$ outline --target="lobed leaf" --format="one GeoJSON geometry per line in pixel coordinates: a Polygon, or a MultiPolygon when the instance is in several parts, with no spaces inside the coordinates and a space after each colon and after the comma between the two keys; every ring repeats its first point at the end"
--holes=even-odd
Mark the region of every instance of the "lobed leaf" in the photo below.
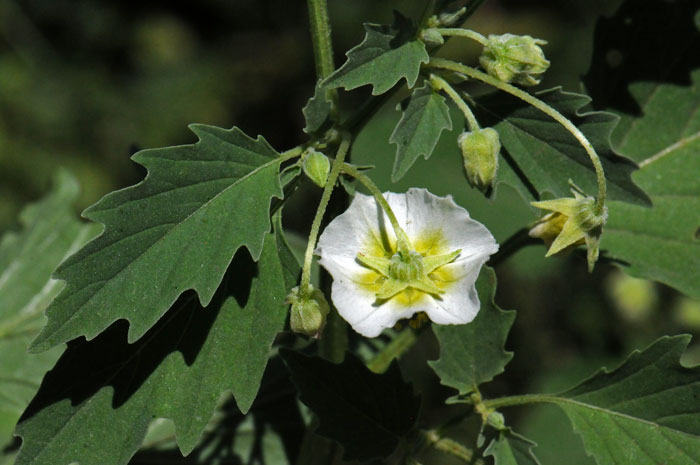
{"type": "Polygon", "coordinates": [[[40,351],[82,335],[91,339],[116,320],[125,319],[130,323],[129,342],[137,340],[158,320],[185,290],[195,289],[204,307],[210,302],[235,252],[244,245],[256,261],[261,254],[264,234],[270,230],[269,207],[272,197],[283,198],[278,174],[280,158],[264,139],[253,140],[236,128],[228,130],[202,125],[191,125],[192,130],[200,138],[197,144],[141,151],[132,158],[149,170],[148,177],[138,185],[109,194],[85,212],[83,216],[105,224],[105,232],[61,265],[55,277],[66,281],[66,287],[47,309],[48,323],[31,346],[32,351],[40,351]]]}
{"type": "MultiPolygon", "coordinates": [[[[44,375],[53,365],[64,349],[59,347],[41,354],[28,354],[27,348],[32,339],[39,331],[44,321],[43,312],[50,301],[61,289],[62,283],[51,278],[51,274],[59,263],[77,250],[99,232],[99,226],[80,223],[71,206],[79,193],[76,180],[65,171],[59,171],[54,178],[54,187],[48,195],[36,203],[25,208],[20,215],[21,231],[6,233],[0,242],[0,368],[0,451],[11,441],[15,424],[35,394],[44,375]]],[[[0,452],[0,462],[4,453],[0,452]]]]}
{"type": "Polygon", "coordinates": [[[421,154],[428,160],[438,141],[443,130],[452,130],[452,123],[448,108],[444,98],[438,93],[433,91],[432,87],[427,82],[423,86],[414,90],[405,108],[399,121],[388,142],[397,144],[396,157],[391,179],[395,182],[402,178],[421,154]]]}
{"type": "Polygon", "coordinates": [[[628,0],[613,17],[601,20],[597,26],[596,45],[592,67],[585,79],[587,88],[622,119],[613,134],[617,150],[639,163],[640,169],[634,173],[634,179],[651,197],[654,207],[646,209],[618,202],[609,203],[609,219],[602,238],[601,247],[625,272],[638,277],[660,281],[694,297],[700,297],[700,280],[696,277],[700,265],[700,190],[700,68],[700,33],[693,21],[700,9],[695,2],[649,2],[641,5],[628,0]],[[612,68],[604,57],[614,49],[624,60],[624,66],[612,68]],[[664,30],[648,35],[646,27],[653,24],[664,30]],[[658,20],[660,10],[667,20],[660,24],[658,20]],[[670,40],[677,45],[668,48],[670,40]],[[648,59],[655,52],[655,60],[648,59]]]}
{"type": "Polygon", "coordinates": [[[418,77],[421,64],[428,62],[429,58],[425,45],[416,38],[416,31],[410,20],[395,12],[395,20],[392,26],[369,24],[365,24],[366,35],[361,43],[347,52],[347,61],[324,81],[324,85],[329,88],[336,88],[341,87],[350,90],[366,85],[373,85],[372,95],[378,95],[386,92],[402,79],[406,80],[408,86],[412,88],[418,77]]]}
{"type": "Polygon", "coordinates": [[[307,103],[302,110],[306,124],[303,130],[308,134],[318,133],[324,126],[330,116],[332,109],[332,102],[328,97],[328,88],[320,80],[316,85],[313,97],[307,103]]]}
{"type": "MultiPolygon", "coordinates": [[[[498,130],[503,148],[501,153],[504,163],[500,163],[496,181],[510,184],[528,201],[540,199],[545,192],[558,197],[571,197],[570,179],[591,196],[596,194],[597,188],[596,176],[592,163],[582,146],[564,127],[537,109],[512,96],[497,92],[479,100],[479,120],[485,125],[492,125],[498,130]]],[[[538,93],[537,97],[554,108],[574,123],[593,145],[602,162],[607,180],[608,198],[641,205],[649,205],[649,198],[631,179],[631,174],[637,167],[633,162],[615,153],[610,142],[611,133],[618,120],[614,114],[603,112],[581,112],[590,102],[590,98],[581,94],[565,92],[558,88],[538,93]]]]}
{"type": "Polygon", "coordinates": [[[384,374],[372,373],[355,355],[347,354],[342,364],[334,364],[319,358],[313,358],[286,349],[282,355],[300,392],[300,398],[319,418],[320,424],[316,433],[339,442],[344,447],[344,460],[368,460],[374,458],[385,458],[391,454],[412,429],[416,422],[420,404],[419,398],[414,395],[411,385],[403,381],[398,365],[394,362],[384,374]]]}
{"type": "Polygon", "coordinates": [[[231,390],[241,411],[247,412],[257,392],[275,335],[283,329],[287,313],[285,298],[289,290],[296,282],[298,266],[280,235],[267,234],[257,265],[244,251],[239,251],[222,285],[208,306],[204,309],[192,292],[183,295],[168,313],[135,344],[127,343],[127,323],[121,320],[91,341],[79,340],[72,342],[53,370],[46,377],[39,391],[20,421],[16,432],[24,441],[16,464],[52,465],[79,462],[83,465],[126,464],[139,446],[151,421],[160,417],[174,420],[179,448],[185,455],[193,450],[206,426],[222,393],[231,390]]]}
{"type": "Polygon", "coordinates": [[[440,345],[440,359],[428,362],[443,384],[457,389],[460,395],[465,395],[474,391],[479,385],[492,379],[503,371],[513,354],[504,350],[504,344],[515,317],[515,311],[503,311],[494,302],[496,279],[493,269],[485,267],[475,283],[481,304],[481,308],[475,319],[470,323],[463,325],[433,325],[432,328],[440,345]]]}
{"type": "Polygon", "coordinates": [[[567,414],[577,432],[582,438],[586,449],[600,465],[650,465],[654,464],[679,465],[700,465],[700,366],[692,369],[683,367],[679,360],[689,341],[690,336],[662,337],[643,351],[633,353],[623,364],[613,371],[602,370],[576,387],[559,395],[542,396],[540,401],[556,403],[567,414]]]}
{"type": "Polygon", "coordinates": [[[499,431],[497,437],[492,440],[487,448],[484,452],[484,456],[493,456],[495,465],[540,465],[540,463],[532,451],[536,444],[528,439],[509,430],[499,431]]]}

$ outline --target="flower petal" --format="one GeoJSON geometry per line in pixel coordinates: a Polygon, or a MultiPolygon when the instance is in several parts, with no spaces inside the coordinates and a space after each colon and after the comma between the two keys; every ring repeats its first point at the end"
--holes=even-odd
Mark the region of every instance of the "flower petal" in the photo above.
{"type": "Polygon", "coordinates": [[[367,337],[376,337],[386,328],[394,326],[398,320],[411,317],[415,313],[419,311],[414,307],[402,306],[398,305],[391,299],[378,306],[375,294],[367,291],[352,281],[342,278],[334,279],[332,287],[332,299],[339,313],[352,327],[355,331],[367,337]]]}

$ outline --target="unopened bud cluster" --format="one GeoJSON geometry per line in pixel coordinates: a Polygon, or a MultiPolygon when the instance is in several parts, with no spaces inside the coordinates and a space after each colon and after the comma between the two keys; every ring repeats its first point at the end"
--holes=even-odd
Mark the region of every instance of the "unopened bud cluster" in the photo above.
{"type": "Polygon", "coordinates": [[[463,156],[464,166],[469,183],[483,192],[487,191],[491,188],[497,172],[498,166],[498,158],[501,146],[498,132],[492,128],[483,128],[461,134],[458,139],[458,143],[463,156]]]}
{"type": "Polygon", "coordinates": [[[545,57],[540,45],[546,44],[547,42],[527,35],[521,36],[509,34],[489,35],[488,41],[479,60],[482,67],[492,76],[506,83],[513,83],[525,86],[531,86],[539,84],[541,76],[548,68],[550,63],[545,57]]]}

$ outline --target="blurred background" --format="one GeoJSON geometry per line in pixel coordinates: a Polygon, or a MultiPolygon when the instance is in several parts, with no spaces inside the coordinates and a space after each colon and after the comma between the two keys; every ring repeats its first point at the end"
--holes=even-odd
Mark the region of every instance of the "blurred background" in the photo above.
{"type": "MultiPolygon", "coordinates": [[[[19,209],[48,191],[52,174],[60,167],[66,167],[81,181],[82,193],[77,212],[109,192],[141,181],[146,171],[128,158],[140,149],[196,142],[186,125],[193,122],[229,127],[236,125],[252,136],[261,134],[280,151],[304,141],[301,108],[313,92],[315,77],[305,0],[202,0],[195,2],[155,0],[2,0],[0,6],[0,232],[16,229],[19,209]]],[[[592,276],[586,272],[584,256],[544,259],[544,246],[527,247],[496,267],[499,279],[496,301],[502,307],[519,311],[507,347],[519,349],[505,376],[498,377],[490,389],[498,394],[561,390],[587,376],[602,364],[613,367],[633,349],[643,347],[661,335],[700,331],[700,305],[661,285],[630,278],[603,262],[592,276]]],[[[439,195],[450,194],[478,220],[488,225],[500,243],[535,219],[536,215],[509,187],[501,185],[496,200],[487,200],[467,185],[455,140],[461,128],[444,134],[428,166],[422,157],[405,178],[393,186],[388,179],[396,148],[386,142],[400,115],[395,109],[397,99],[378,112],[358,137],[352,153],[353,162],[377,166],[371,175],[382,189],[402,191],[411,186],[424,186],[439,195]]],[[[596,18],[614,12],[619,0],[488,0],[467,25],[483,34],[507,32],[530,35],[550,41],[544,50],[552,63],[541,88],[562,85],[567,90],[580,90],[579,79],[588,67],[596,18]]],[[[560,463],[562,451],[570,465],[592,463],[567,425],[568,420],[554,407],[506,411],[509,424],[541,444],[536,451],[543,464],[560,463]]],[[[329,0],[337,65],[343,64],[345,51],[363,39],[362,22],[390,23],[393,8],[415,18],[420,17],[425,0],[329,0]]],[[[428,332],[404,362],[404,367],[426,398],[426,406],[439,414],[446,390],[434,391],[437,382],[423,360],[438,357],[436,344],[428,332]]],[[[321,191],[307,183],[285,210],[287,225],[303,239],[321,191]]],[[[440,53],[467,63],[476,61],[479,49],[461,41],[450,41],[440,53]]],[[[700,346],[694,345],[687,355],[687,364],[700,362],[700,346]]]]}

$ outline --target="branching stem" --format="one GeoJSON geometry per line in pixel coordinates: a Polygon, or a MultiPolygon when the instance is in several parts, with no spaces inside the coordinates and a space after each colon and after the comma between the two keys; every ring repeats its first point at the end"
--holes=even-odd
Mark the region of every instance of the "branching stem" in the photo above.
{"type": "Polygon", "coordinates": [[[602,215],[604,209],[606,196],[606,182],[602,165],[600,160],[592,145],[585,136],[574,124],[555,109],[532,95],[516,87],[495,78],[474,68],[453,61],[440,58],[432,58],[427,66],[431,68],[445,69],[459,72],[497,88],[522,100],[543,112],[555,120],[571,133],[583,147],[590,158],[596,172],[598,187],[598,196],[596,200],[596,214],[602,215]]]}

